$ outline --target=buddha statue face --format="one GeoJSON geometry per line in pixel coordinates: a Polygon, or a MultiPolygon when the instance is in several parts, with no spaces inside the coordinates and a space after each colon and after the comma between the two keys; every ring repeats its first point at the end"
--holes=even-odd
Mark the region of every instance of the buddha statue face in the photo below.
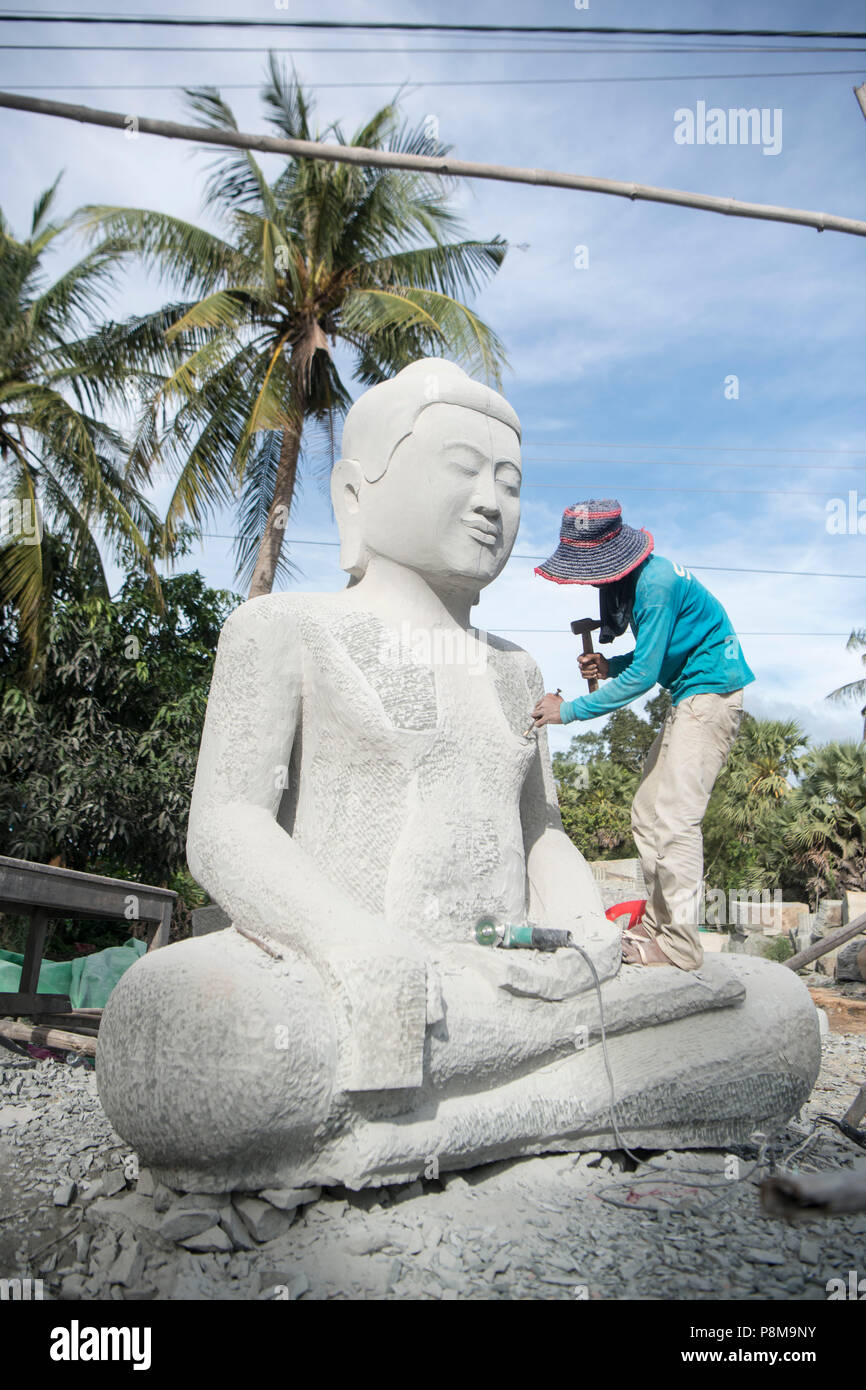
{"type": "Polygon", "coordinates": [[[420,411],[410,432],[396,446],[384,472],[372,483],[344,460],[335,495],[338,519],[352,531],[359,560],[352,573],[362,572],[369,555],[380,555],[423,574],[431,583],[477,591],[498,576],[508,559],[519,527],[521,470],[520,443],[516,431],[503,421],[472,407],[437,401],[420,411]]]}

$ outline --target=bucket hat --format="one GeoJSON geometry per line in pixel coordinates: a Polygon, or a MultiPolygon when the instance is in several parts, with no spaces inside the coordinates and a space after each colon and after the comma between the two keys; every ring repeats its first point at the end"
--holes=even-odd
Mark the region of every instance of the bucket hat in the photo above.
{"type": "Polygon", "coordinates": [[[638,530],[623,523],[620,503],[614,499],[592,499],[567,507],[563,514],[559,545],[549,559],[535,569],[535,573],[556,583],[593,584],[613,582],[624,577],[640,564],[653,551],[654,539],[646,529],[638,530]]]}

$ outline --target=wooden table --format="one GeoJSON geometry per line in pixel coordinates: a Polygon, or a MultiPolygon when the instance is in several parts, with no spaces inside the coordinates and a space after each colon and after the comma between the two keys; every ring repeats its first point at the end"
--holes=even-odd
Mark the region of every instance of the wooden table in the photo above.
{"type": "Polygon", "coordinates": [[[53,1018],[66,1026],[77,1021],[89,1032],[94,1026],[94,1011],[73,1011],[69,996],[38,993],[38,982],[49,918],[70,915],[113,919],[138,920],[149,924],[147,935],[148,951],[168,944],[171,915],[178,894],[169,889],[140,884],[4,856],[0,856],[0,911],[29,916],[30,920],[18,992],[0,992],[0,1015],[53,1018]]]}

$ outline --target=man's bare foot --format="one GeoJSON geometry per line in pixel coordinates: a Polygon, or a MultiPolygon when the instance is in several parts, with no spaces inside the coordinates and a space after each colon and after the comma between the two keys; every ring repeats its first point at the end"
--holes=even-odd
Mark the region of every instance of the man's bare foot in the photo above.
{"type": "Polygon", "coordinates": [[[642,922],[633,927],[627,928],[623,928],[622,935],[624,941],[630,936],[638,936],[644,939],[653,940],[653,935],[642,922]]]}
{"type": "Polygon", "coordinates": [[[654,966],[671,965],[671,961],[665,954],[656,940],[648,935],[641,934],[641,940],[636,940],[624,938],[622,946],[622,958],[624,963],[632,965],[654,966]]]}

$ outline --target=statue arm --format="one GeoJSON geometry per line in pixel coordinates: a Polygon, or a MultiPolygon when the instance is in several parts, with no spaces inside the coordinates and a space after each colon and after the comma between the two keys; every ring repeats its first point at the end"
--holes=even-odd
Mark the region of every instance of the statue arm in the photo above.
{"type": "MultiPolygon", "coordinates": [[[[596,963],[603,965],[603,973],[614,973],[619,955],[617,927],[606,921],[599,891],[586,860],[563,830],[548,744],[547,729],[543,726],[536,735],[537,750],[525,782],[521,802],[521,815],[527,866],[528,918],[540,924],[571,930],[579,942],[595,941],[603,950],[596,963]],[[616,950],[609,945],[616,941],[616,950]]],[[[539,668],[528,658],[527,680],[531,702],[536,702],[545,692],[539,668]]]]}
{"type": "Polygon", "coordinates": [[[426,1024],[426,962],[416,943],[358,905],[328,879],[277,821],[302,702],[303,653],[294,622],[278,600],[269,596],[243,604],[225,623],[219,644],[201,744],[189,820],[187,849],[190,871],[238,925],[291,949],[311,961],[331,988],[346,1035],[340,1045],[344,1089],[369,1091],[421,1085],[426,1024]]]}

